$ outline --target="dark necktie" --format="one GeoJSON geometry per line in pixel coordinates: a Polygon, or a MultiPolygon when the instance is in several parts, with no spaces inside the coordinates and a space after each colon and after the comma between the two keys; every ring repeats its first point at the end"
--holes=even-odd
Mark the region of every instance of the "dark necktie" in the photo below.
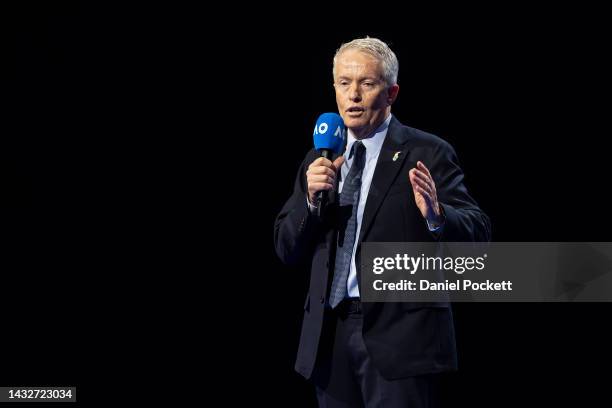
{"type": "Polygon", "coordinates": [[[347,296],[347,281],[350,270],[354,245],[356,237],[357,221],[357,216],[362,180],[362,175],[365,162],[365,147],[361,141],[356,141],[352,147],[353,162],[342,188],[339,198],[339,216],[340,214],[338,237],[338,244],[336,253],[334,275],[329,300],[329,304],[333,309],[347,296]]]}

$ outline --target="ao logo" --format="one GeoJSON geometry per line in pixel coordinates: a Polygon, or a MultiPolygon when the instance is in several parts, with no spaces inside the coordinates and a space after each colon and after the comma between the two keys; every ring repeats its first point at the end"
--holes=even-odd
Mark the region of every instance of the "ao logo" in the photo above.
{"type": "MultiPolygon", "coordinates": [[[[315,126],[314,133],[316,135],[320,134],[324,134],[328,131],[328,127],[327,123],[323,122],[323,123],[319,124],[319,127],[315,126]]],[[[338,126],[333,136],[338,137],[343,137],[343,132],[341,126],[338,126]]]]}

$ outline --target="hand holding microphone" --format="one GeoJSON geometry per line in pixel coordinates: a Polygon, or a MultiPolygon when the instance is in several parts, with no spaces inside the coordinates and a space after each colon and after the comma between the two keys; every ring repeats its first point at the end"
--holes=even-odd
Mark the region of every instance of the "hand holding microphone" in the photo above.
{"type": "Polygon", "coordinates": [[[308,188],[308,199],[310,203],[318,207],[319,216],[327,200],[327,193],[334,188],[337,176],[344,159],[342,155],[332,162],[333,155],[343,152],[346,140],[346,130],[342,119],[338,114],[332,113],[324,113],[319,118],[316,123],[313,135],[315,147],[320,153],[320,157],[313,161],[306,172],[308,188]]]}
{"type": "Polygon", "coordinates": [[[324,195],[323,192],[332,190],[334,188],[337,174],[344,160],[344,156],[339,156],[334,162],[321,156],[311,163],[306,173],[308,185],[308,198],[310,203],[318,207],[326,203],[320,202],[324,195]]]}

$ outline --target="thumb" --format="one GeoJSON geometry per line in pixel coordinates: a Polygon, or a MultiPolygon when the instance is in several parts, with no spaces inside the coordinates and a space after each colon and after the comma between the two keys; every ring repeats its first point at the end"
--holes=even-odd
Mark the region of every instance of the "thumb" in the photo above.
{"type": "Polygon", "coordinates": [[[340,155],[337,159],[336,158],[333,162],[334,167],[336,172],[338,171],[344,162],[345,160],[344,156],[340,155]]]}

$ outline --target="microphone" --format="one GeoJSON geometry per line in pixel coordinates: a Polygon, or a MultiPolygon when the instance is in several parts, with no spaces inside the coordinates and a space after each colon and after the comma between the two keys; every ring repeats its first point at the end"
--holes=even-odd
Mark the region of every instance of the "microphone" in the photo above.
{"type": "MultiPolygon", "coordinates": [[[[344,148],[346,140],[346,128],[342,119],[337,113],[324,113],[319,116],[314,129],[313,136],[315,149],[319,151],[321,157],[331,160],[334,153],[341,153],[344,148]]],[[[328,190],[318,191],[316,199],[318,208],[318,215],[321,216],[323,208],[327,202],[328,194],[328,190]]]]}

